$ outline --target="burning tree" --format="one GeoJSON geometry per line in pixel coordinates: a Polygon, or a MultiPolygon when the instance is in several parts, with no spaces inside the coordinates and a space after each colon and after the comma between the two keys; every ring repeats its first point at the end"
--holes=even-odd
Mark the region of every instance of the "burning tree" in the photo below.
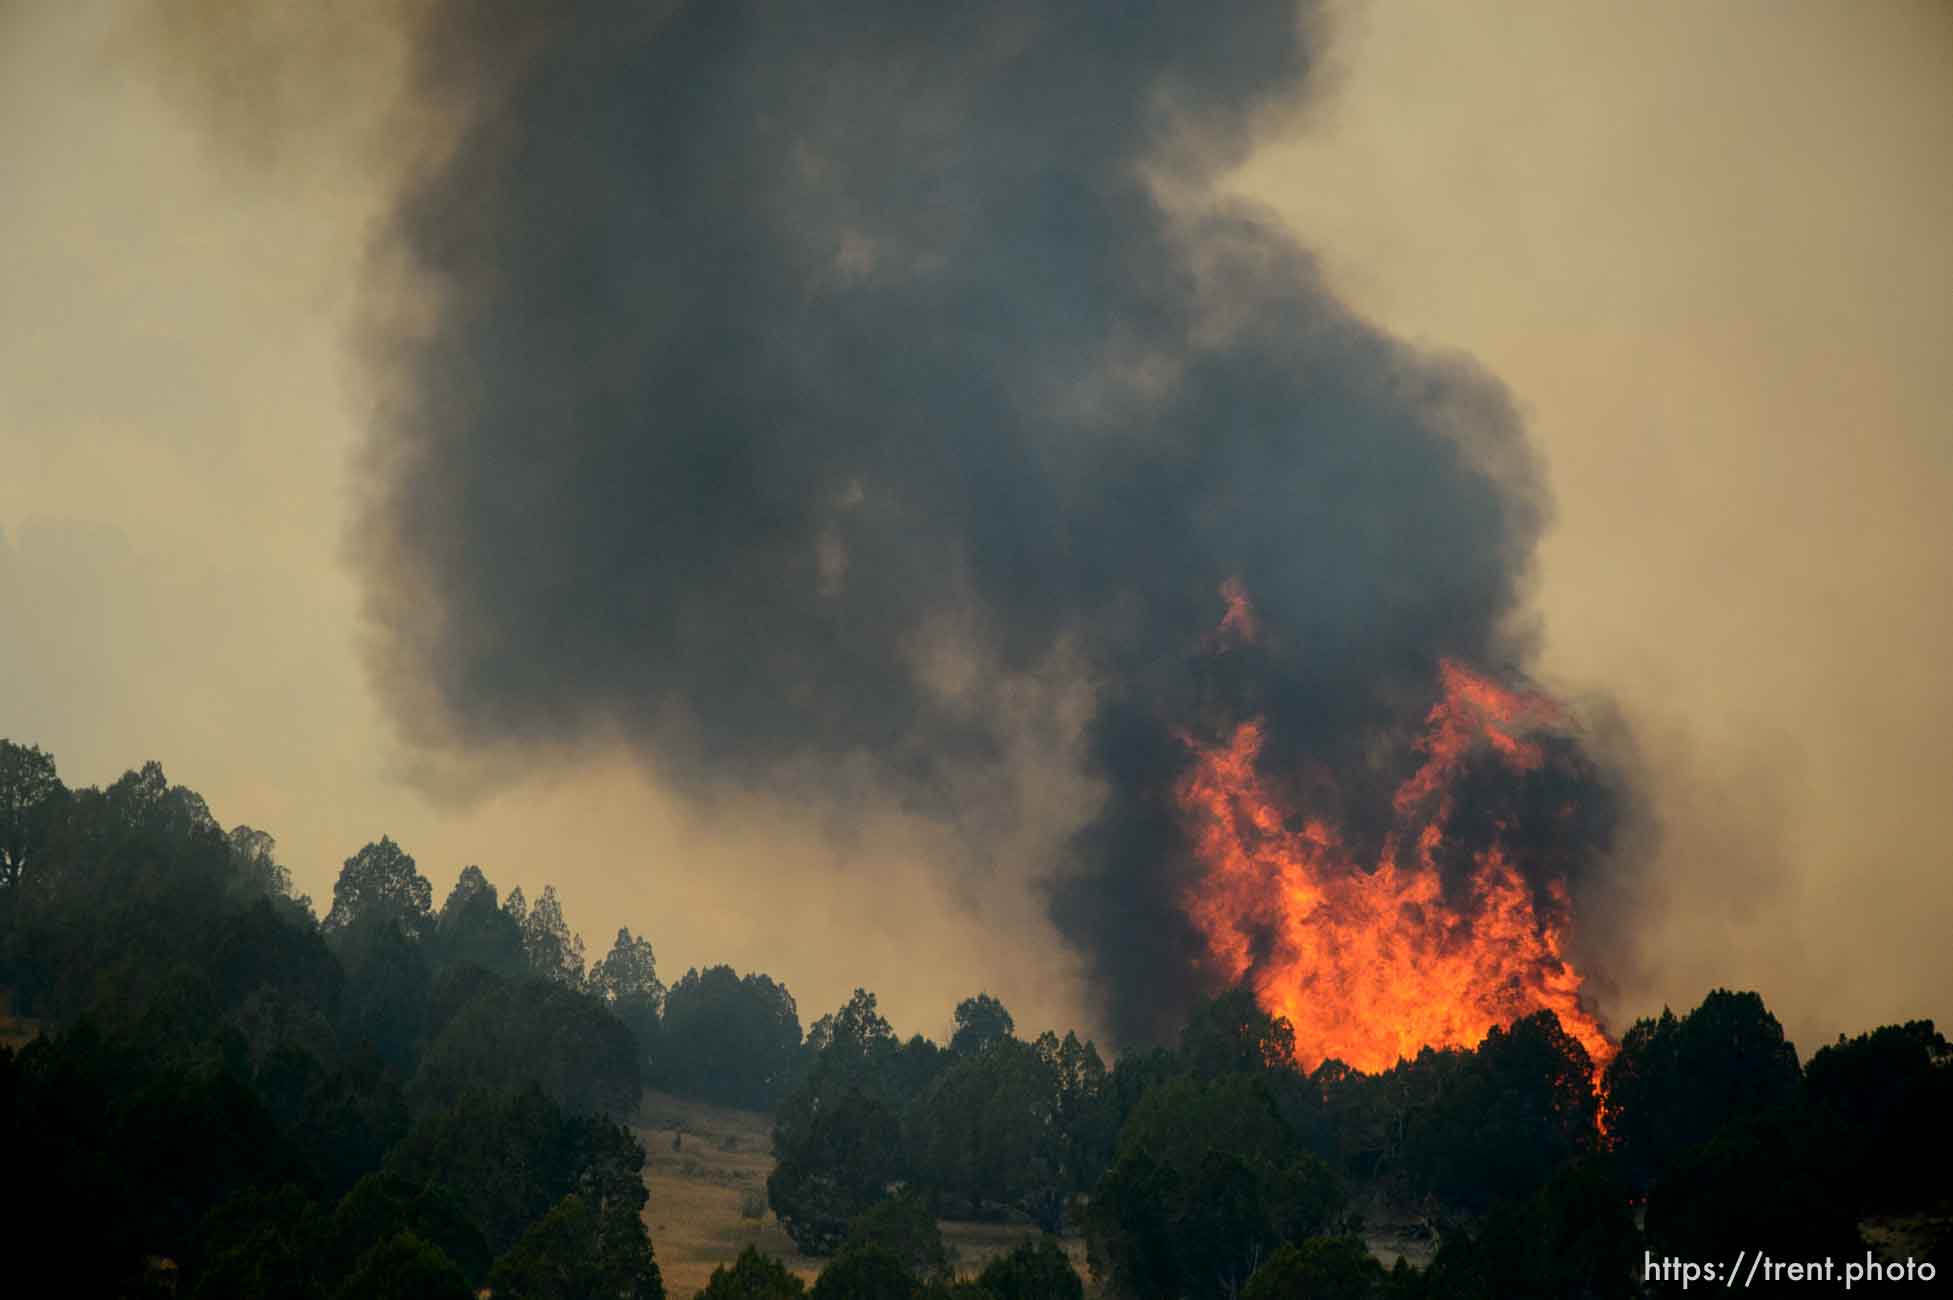
{"type": "MultiPolygon", "coordinates": [[[[1382,834],[1368,855],[1328,816],[1287,793],[1285,773],[1268,770],[1268,725],[1259,717],[1226,725],[1214,740],[1179,731],[1190,761],[1173,785],[1173,801],[1197,868],[1180,901],[1204,946],[1199,961],[1217,981],[1250,987],[1264,1008],[1294,1026],[1294,1059],[1308,1070],[1331,1058],[1373,1073],[1430,1047],[1472,1047],[1492,1031],[1545,1009],[1580,1045],[1598,1073],[1616,1050],[1582,996],[1583,977],[1565,953],[1572,910],[1563,867],[1553,859],[1555,846],[1578,821],[1576,803],[1536,798],[1582,764],[1563,709],[1539,691],[1509,688],[1450,659],[1438,668],[1438,693],[1411,748],[1418,762],[1391,795],[1382,834]]],[[[1238,584],[1228,584],[1218,648],[1254,638],[1257,620],[1238,584]]]]}

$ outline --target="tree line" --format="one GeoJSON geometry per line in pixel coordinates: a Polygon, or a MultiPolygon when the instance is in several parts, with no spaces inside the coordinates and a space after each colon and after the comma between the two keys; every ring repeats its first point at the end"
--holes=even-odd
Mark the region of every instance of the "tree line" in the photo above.
{"type": "MultiPolygon", "coordinates": [[[[1306,1075],[1294,1065],[1292,1028],[1236,988],[1200,1007],[1174,1047],[1126,1054],[1110,1069],[1074,1037],[1017,1041],[1007,1012],[985,997],[963,1003],[950,1047],[896,1039],[862,991],[810,1041],[818,1056],[777,1112],[771,1205],[805,1252],[860,1254],[865,1224],[908,1200],[923,1208],[916,1218],[1013,1217],[1085,1235],[1092,1273],[1108,1295],[1143,1300],[1322,1297],[1338,1300],[1603,1300],[1641,1295],[1644,1252],[1705,1261],[1763,1249],[1778,1259],[1863,1258],[1859,1222],[1874,1214],[1938,1214],[1941,1234],[1927,1261],[1948,1268],[1948,1169],[1953,1167],[1953,1046],[1927,1020],[1886,1026],[1823,1048],[1805,1066],[1758,994],[1715,989],[1694,1010],[1637,1021],[1598,1081],[1586,1051],[1547,1011],[1492,1030],[1476,1049],[1431,1049],[1372,1076],[1330,1060],[1306,1075]],[[1363,1240],[1366,1214],[1421,1227],[1435,1250],[1428,1267],[1383,1269],[1363,1240]]],[[[906,1290],[874,1294],[918,1296],[931,1275],[924,1251],[906,1290]]]]}
{"type": "Polygon", "coordinates": [[[269,834],[219,824],[203,799],[150,763],[104,788],[67,789],[45,751],[0,740],[0,983],[14,1012],[46,1030],[18,1051],[0,1049],[0,1136],[17,1187],[9,1239],[30,1244],[76,1294],[228,1296],[471,1296],[485,1284],[501,1296],[662,1298],[662,1283],[644,1221],[643,1147],[627,1126],[647,1075],[711,1081],[725,1098],[761,1104],[777,1090],[801,1035],[790,996],[766,977],[696,970],[665,990],[648,943],[622,929],[609,953],[589,967],[552,887],[530,904],[516,888],[503,899],[479,867],[465,867],[437,910],[431,885],[402,846],[383,836],[346,860],[324,918],[297,892],[269,834]]]}
{"type": "MultiPolygon", "coordinates": [[[[219,824],[202,799],[149,764],[103,789],[67,789],[45,752],[0,740],[0,990],[48,1031],[17,1052],[0,1048],[0,1137],[17,1173],[16,1237],[60,1261],[78,1293],[370,1296],[663,1297],[644,1214],[643,1149],[626,1124],[646,1086],[774,1114],[769,1205],[803,1252],[827,1258],[814,1299],[1078,1300],[1082,1283],[1053,1237],[1029,1241],[971,1279],[953,1278],[936,1224],[940,1218],[1006,1220],[1082,1237],[1100,1291],[1132,1300],[1635,1296],[1644,1250],[1704,1260],[1762,1248],[1789,1257],[1862,1254],[1861,1219],[1943,1206],[1953,1145],[1953,1050],[1929,1021],[1886,1026],[1823,1048],[1804,1065],[1758,994],[1716,989],[1694,1010],[1637,1021],[1602,1076],[1549,1012],[1494,1029],[1474,1050],[1429,1050],[1376,1075],[1329,1061],[1306,1075],[1294,1065],[1293,1030],[1237,988],[1202,1005],[1173,1045],[1127,1051],[1112,1063],[1074,1033],[1021,1034],[1007,1008],[982,992],[957,1004],[948,1042],[898,1036],[865,989],[805,1030],[789,990],[766,975],[713,966],[664,985],[649,941],[627,929],[592,963],[552,887],[532,901],[465,866],[441,901],[405,849],[385,836],[346,859],[324,917],[295,888],[268,834],[219,824]],[[1421,1224],[1435,1250],[1428,1267],[1382,1269],[1363,1242],[1365,1219],[1421,1224]]],[[[708,1300],[788,1300],[806,1290],[780,1263],[751,1252],[713,1276],[708,1300]]]]}

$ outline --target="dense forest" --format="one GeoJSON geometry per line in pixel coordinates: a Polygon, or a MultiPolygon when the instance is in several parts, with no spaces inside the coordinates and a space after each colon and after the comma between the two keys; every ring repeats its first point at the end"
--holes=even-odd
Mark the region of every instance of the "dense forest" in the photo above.
{"type": "MultiPolygon", "coordinates": [[[[1128,1045],[1115,1064],[1075,1034],[1023,1034],[998,1000],[979,993],[956,1006],[950,1041],[898,1037],[865,989],[804,1030],[792,994],[769,976],[713,966],[664,984],[649,940],[622,927],[606,953],[590,961],[551,887],[533,901],[464,866],[442,900],[406,850],[385,837],[347,858],[321,919],[258,829],[221,826],[202,799],[149,764],[104,788],[68,789],[41,749],[0,740],[0,994],[19,1032],[0,1052],[0,1106],[14,1203],[9,1235],[58,1265],[72,1294],[220,1297],[663,1297],[633,1119],[645,1088],[774,1115],[770,1208],[804,1253],[827,1259],[814,1298],[1079,1300],[1087,1286],[1052,1236],[1032,1237],[973,1276],[956,1276],[937,1220],[994,1218],[1086,1240],[1090,1288],[1128,1299],[1612,1297],[1642,1295],[1645,1255],[1711,1260],[1760,1249],[1785,1259],[1862,1256],[1861,1224],[1874,1216],[1945,1212],[1953,1150],[1953,1049],[1929,1021],[1882,1027],[1800,1058],[1757,993],[1714,990],[1692,1012],[1636,1022],[1603,1072],[1547,1012],[1492,1030],[1476,1050],[1431,1050],[1374,1076],[1329,1061],[1308,1075],[1294,1067],[1292,1030],[1237,989],[1208,1001],[1171,1045],[1128,1045]],[[1365,1244],[1366,1222],[1412,1223],[1432,1242],[1428,1266],[1383,1268],[1365,1244]]],[[[708,1300],[797,1296],[806,1285],[779,1262],[751,1250],[711,1277],[708,1300]]],[[[1943,1238],[1929,1259],[1953,1267],[1943,1238]]]]}

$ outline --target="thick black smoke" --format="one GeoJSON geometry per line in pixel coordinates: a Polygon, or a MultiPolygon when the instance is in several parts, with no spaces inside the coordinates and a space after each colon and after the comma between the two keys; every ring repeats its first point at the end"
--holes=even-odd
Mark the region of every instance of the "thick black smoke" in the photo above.
{"type": "Polygon", "coordinates": [[[1277,760],[1336,773],[1353,808],[1395,781],[1443,655],[1501,672],[1520,664],[1509,629],[1544,513],[1537,469],[1502,391],[1467,363],[1423,357],[1352,316],[1322,285],[1308,256],[1259,212],[1213,200],[1213,181],[1246,154],[1257,120],[1303,95],[1320,54],[1314,13],[1280,2],[920,5],[897,1],[532,4],[437,3],[418,43],[418,86],[459,119],[455,152],[414,177],[386,239],[394,261],[432,278],[438,311],[375,351],[394,398],[372,449],[376,480],[359,536],[381,640],[379,667],[411,727],[454,746],[567,740],[620,727],[680,781],[750,781],[780,763],[866,754],[921,791],[944,760],[980,761],[997,740],[918,666],[943,637],[994,671],[1029,671],[1064,646],[1089,667],[1103,700],[1091,747],[1114,795],[1055,890],[1054,917],[1089,959],[1115,1033],[1141,1037],[1174,1014],[1191,978],[1164,787],[1183,756],[1166,727],[1253,706],[1271,715],[1277,760]],[[1199,660],[1226,577],[1243,581],[1266,627],[1259,649],[1199,660]]]}

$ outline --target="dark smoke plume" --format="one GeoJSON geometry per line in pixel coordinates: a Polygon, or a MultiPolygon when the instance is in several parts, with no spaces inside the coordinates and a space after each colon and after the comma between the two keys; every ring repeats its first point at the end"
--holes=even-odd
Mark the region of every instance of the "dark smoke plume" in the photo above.
{"type": "Polygon", "coordinates": [[[419,30],[415,84],[456,116],[454,152],[410,177],[386,250],[434,288],[434,317],[374,348],[392,399],[371,451],[376,479],[358,533],[379,639],[376,671],[423,740],[458,747],[556,742],[620,728],[673,779],[705,788],[864,752],[926,802],[942,762],[983,761],[998,739],[918,666],[933,637],[1000,674],[1033,671],[1062,649],[1086,666],[1101,700],[1090,751],[1112,791],[1105,813],[1058,872],[1053,916],[1085,955],[1112,1030],[1130,1042],[1170,1022],[1187,994],[1189,938],[1173,901],[1178,843],[1161,797],[1183,755],[1167,726],[1252,708],[1270,715],[1270,760],[1330,774],[1355,827],[1401,775],[1442,655],[1502,673],[1524,666],[1513,619],[1545,513],[1539,472],[1503,390],[1465,361],[1424,357],[1351,316],[1273,219],[1211,194],[1267,115],[1295,105],[1321,55],[1314,11],[1280,2],[919,5],[878,0],[818,4],[436,3],[419,30]],[[1265,629],[1260,644],[1225,657],[1199,655],[1229,577],[1246,585],[1265,629]]]}

